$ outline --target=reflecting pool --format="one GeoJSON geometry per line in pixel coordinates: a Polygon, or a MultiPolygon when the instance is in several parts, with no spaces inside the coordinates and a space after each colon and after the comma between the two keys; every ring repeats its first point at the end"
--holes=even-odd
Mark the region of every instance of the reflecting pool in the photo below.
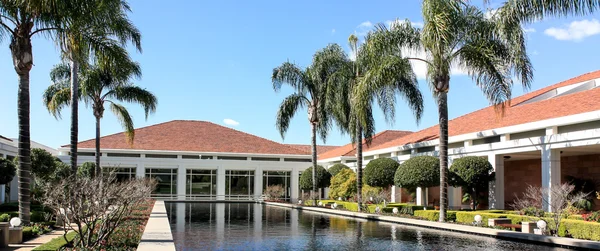
{"type": "Polygon", "coordinates": [[[372,221],[330,215],[252,203],[167,203],[166,205],[177,250],[513,250],[565,250],[563,249],[503,240],[487,237],[372,221]]]}

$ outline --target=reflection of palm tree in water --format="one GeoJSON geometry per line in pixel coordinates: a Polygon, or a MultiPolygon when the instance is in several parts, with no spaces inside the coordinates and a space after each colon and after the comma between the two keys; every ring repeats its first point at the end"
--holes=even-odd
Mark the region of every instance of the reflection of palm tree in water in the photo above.
{"type": "Polygon", "coordinates": [[[363,233],[362,229],[363,227],[362,222],[358,221],[356,223],[356,243],[354,246],[356,250],[363,250],[363,233]]]}

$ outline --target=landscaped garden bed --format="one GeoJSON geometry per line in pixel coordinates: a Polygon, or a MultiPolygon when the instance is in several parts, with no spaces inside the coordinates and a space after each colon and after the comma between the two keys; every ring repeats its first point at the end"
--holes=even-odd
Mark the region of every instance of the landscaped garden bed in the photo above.
{"type": "MultiPolygon", "coordinates": [[[[32,204],[31,207],[31,222],[28,226],[23,226],[23,241],[27,241],[34,238],[52,231],[55,227],[55,223],[52,218],[51,210],[42,206],[38,204],[32,204]]],[[[18,204],[19,203],[15,202],[0,204],[0,222],[9,222],[11,218],[18,217],[18,204]]]]}

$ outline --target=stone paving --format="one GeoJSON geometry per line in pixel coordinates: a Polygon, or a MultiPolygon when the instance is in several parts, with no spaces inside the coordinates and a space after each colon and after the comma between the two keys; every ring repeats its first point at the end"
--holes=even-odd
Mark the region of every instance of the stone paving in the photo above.
{"type": "Polygon", "coordinates": [[[57,237],[63,236],[63,232],[64,233],[62,229],[57,229],[47,234],[46,234],[30,240],[20,244],[9,244],[9,247],[5,248],[0,248],[0,251],[28,251],[33,249],[57,237]]]}
{"type": "Polygon", "coordinates": [[[176,251],[175,247],[165,206],[163,201],[156,201],[155,203],[149,219],[147,223],[139,245],[137,251],[176,251]]]}

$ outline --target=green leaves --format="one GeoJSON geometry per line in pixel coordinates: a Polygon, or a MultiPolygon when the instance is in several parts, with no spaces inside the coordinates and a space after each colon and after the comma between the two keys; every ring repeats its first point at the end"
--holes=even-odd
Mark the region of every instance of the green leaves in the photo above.
{"type": "Polygon", "coordinates": [[[450,176],[449,181],[450,185],[463,187],[471,192],[473,188],[480,188],[487,187],[490,181],[494,180],[493,169],[492,165],[485,158],[472,156],[459,158],[454,160],[452,165],[449,170],[450,176]]]}
{"type": "Polygon", "coordinates": [[[339,163],[332,166],[327,169],[329,173],[330,173],[332,177],[336,176],[337,174],[343,170],[347,169],[351,169],[349,167],[343,164],[339,163]]]}
{"type": "MultiPolygon", "coordinates": [[[[315,174],[316,184],[317,188],[324,188],[330,186],[331,175],[326,169],[319,165],[317,165],[316,168],[316,176],[315,174]]],[[[313,190],[313,184],[312,177],[313,167],[310,167],[302,172],[300,179],[300,188],[304,190],[313,190]]]]}
{"type": "Polygon", "coordinates": [[[0,158],[0,184],[9,184],[13,179],[16,174],[16,166],[13,162],[9,160],[4,158],[0,158]]]}
{"type": "Polygon", "coordinates": [[[399,163],[392,159],[388,158],[378,158],[370,161],[364,170],[363,182],[368,185],[373,187],[377,187],[386,188],[394,184],[394,176],[399,165],[399,163]]]}
{"type": "Polygon", "coordinates": [[[329,190],[328,197],[332,199],[336,200],[340,197],[344,199],[351,198],[355,196],[357,192],[357,178],[355,172],[349,168],[343,168],[331,178],[331,185],[329,186],[329,190]]]}
{"type": "Polygon", "coordinates": [[[394,181],[395,185],[412,191],[418,187],[433,187],[439,185],[440,177],[439,167],[440,163],[438,158],[431,156],[416,156],[418,157],[413,157],[400,164],[395,174],[394,181]]]}

